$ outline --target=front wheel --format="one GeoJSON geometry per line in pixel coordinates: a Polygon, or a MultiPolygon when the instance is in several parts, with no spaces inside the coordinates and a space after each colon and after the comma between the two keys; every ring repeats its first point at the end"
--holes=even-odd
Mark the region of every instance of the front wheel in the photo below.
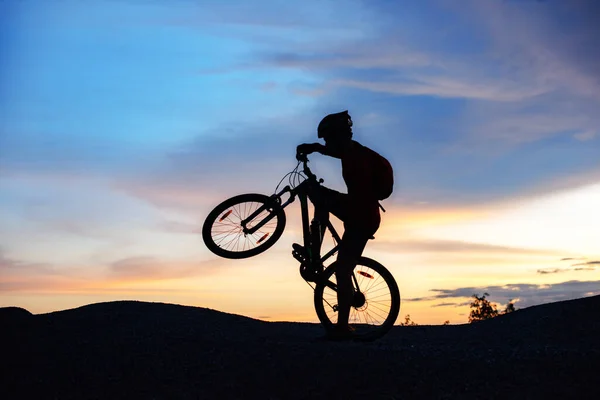
{"type": "Polygon", "coordinates": [[[215,254],[225,258],[235,259],[248,258],[263,252],[272,246],[282,235],[286,222],[285,212],[276,198],[260,194],[243,194],[226,200],[217,206],[208,214],[202,229],[203,240],[209,250],[215,254]],[[244,231],[242,222],[250,217],[253,218],[246,223],[246,228],[255,231],[251,232],[244,231]]]}
{"type": "MultiPolygon", "coordinates": [[[[354,329],[354,335],[356,339],[367,340],[374,340],[384,335],[393,327],[400,310],[400,293],[396,282],[391,273],[382,265],[376,261],[365,257],[361,257],[353,271],[353,277],[354,295],[350,312],[349,323],[354,329]]],[[[317,315],[322,324],[326,330],[332,329],[337,322],[338,303],[337,298],[337,284],[335,274],[335,267],[337,262],[333,262],[320,276],[314,290],[314,303],[317,315]]]]}

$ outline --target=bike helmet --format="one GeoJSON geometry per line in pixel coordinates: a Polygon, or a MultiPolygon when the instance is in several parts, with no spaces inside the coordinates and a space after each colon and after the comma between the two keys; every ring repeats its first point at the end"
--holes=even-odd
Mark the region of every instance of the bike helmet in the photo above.
{"type": "Polygon", "coordinates": [[[335,135],[335,136],[348,135],[351,139],[352,135],[352,120],[347,110],[341,112],[327,115],[321,121],[318,126],[318,138],[322,138],[329,137],[335,135]]]}

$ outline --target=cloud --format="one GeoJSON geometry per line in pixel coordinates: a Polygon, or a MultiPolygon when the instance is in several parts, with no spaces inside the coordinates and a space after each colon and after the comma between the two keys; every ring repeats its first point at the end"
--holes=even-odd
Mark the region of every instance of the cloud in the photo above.
{"type": "Polygon", "coordinates": [[[523,308],[546,303],[579,298],[593,295],[600,294],[600,281],[568,281],[554,284],[529,284],[525,283],[517,284],[496,285],[484,287],[465,287],[453,289],[431,289],[435,294],[425,297],[406,299],[413,302],[444,300],[455,298],[470,298],[475,294],[490,293],[489,300],[504,304],[512,300],[518,299],[519,305],[523,308]]]}
{"type": "Polygon", "coordinates": [[[432,96],[437,97],[505,101],[510,102],[540,95],[544,93],[546,89],[529,88],[518,85],[511,85],[499,80],[498,81],[488,80],[459,79],[441,76],[415,76],[409,78],[409,82],[387,81],[375,82],[371,81],[349,80],[336,80],[332,84],[377,92],[399,95],[432,96]]]}
{"type": "Polygon", "coordinates": [[[449,302],[444,302],[446,303],[439,303],[431,306],[435,308],[440,307],[457,307],[461,306],[468,305],[468,303],[449,302]]]}
{"type": "Polygon", "coordinates": [[[597,74],[600,66],[600,58],[597,53],[589,50],[600,46],[600,31],[593,15],[599,15],[598,3],[593,0],[584,0],[573,2],[550,2],[525,4],[524,2],[471,1],[471,11],[484,22],[498,50],[513,56],[506,60],[516,67],[531,69],[539,81],[544,81],[575,94],[598,99],[600,78],[597,74]]]}
{"type": "Polygon", "coordinates": [[[29,293],[95,293],[115,291],[141,290],[146,291],[172,291],[167,287],[163,286],[157,289],[151,287],[143,288],[138,286],[159,281],[175,280],[208,275],[217,273],[232,265],[230,260],[220,259],[201,260],[179,259],[170,259],[153,256],[142,256],[122,258],[107,264],[103,264],[79,266],[61,266],[46,264],[31,264],[8,258],[0,254],[0,271],[3,279],[0,283],[0,290],[29,293]]]}
{"type": "Polygon", "coordinates": [[[81,268],[61,269],[50,263],[32,263],[5,256],[0,249],[0,271],[2,278],[0,282],[0,291],[13,292],[29,292],[44,293],[67,290],[72,290],[80,287],[86,283],[86,277],[81,268]]]}
{"type": "MultiPolygon", "coordinates": [[[[536,271],[541,274],[546,274],[562,272],[567,272],[572,270],[579,271],[590,271],[595,270],[596,265],[600,264],[600,261],[590,261],[588,262],[578,263],[570,265],[573,267],[580,266],[592,266],[590,267],[582,267],[571,269],[566,269],[562,268],[558,269],[543,269],[536,271]]],[[[585,260],[585,257],[565,257],[559,261],[568,261],[585,260]]]]}
{"type": "Polygon", "coordinates": [[[37,276],[32,278],[31,277],[19,279],[4,280],[0,282],[0,291],[4,292],[45,293],[59,292],[65,290],[73,290],[74,288],[71,281],[65,285],[58,279],[54,278],[42,277],[37,276]]]}
{"type": "Polygon", "coordinates": [[[107,269],[109,281],[117,280],[119,282],[137,282],[176,279],[215,273],[231,263],[229,260],[214,259],[202,261],[178,260],[171,260],[150,256],[139,256],[120,259],[109,264],[107,269]]]}
{"type": "Polygon", "coordinates": [[[545,274],[553,274],[570,271],[566,269],[553,268],[555,269],[541,269],[537,270],[537,273],[540,274],[544,275],[545,274]]]}
{"type": "Polygon", "coordinates": [[[571,266],[593,266],[600,265],[600,261],[589,261],[587,262],[574,264],[571,266]]]}
{"type": "Polygon", "coordinates": [[[587,130],[575,134],[572,136],[578,140],[584,142],[592,140],[597,136],[598,136],[598,131],[592,130],[587,130]]]}
{"type": "Polygon", "coordinates": [[[487,55],[487,61],[496,60],[498,71],[504,79],[528,88],[545,87],[544,94],[515,102],[495,105],[478,102],[469,105],[465,117],[477,120],[470,128],[473,133],[485,138],[490,137],[515,143],[524,143],[541,140],[561,135],[568,135],[579,141],[593,140],[600,124],[598,113],[594,112],[600,105],[600,58],[594,49],[600,47],[600,32],[590,13],[598,12],[598,3],[593,0],[584,0],[575,2],[548,2],[540,3],[481,1],[471,1],[470,16],[478,20],[480,29],[489,36],[491,50],[487,55]]]}
{"type": "MultiPolygon", "coordinates": [[[[416,95],[507,101],[530,98],[550,91],[554,88],[542,80],[532,78],[535,74],[520,73],[511,75],[514,70],[512,65],[506,66],[499,62],[499,56],[482,52],[469,52],[470,48],[479,46],[464,30],[451,29],[457,18],[464,23],[463,10],[442,9],[453,18],[436,21],[434,12],[424,7],[412,7],[407,15],[405,4],[401,6],[390,3],[386,6],[376,5],[364,6],[357,2],[350,2],[344,10],[335,9],[336,15],[343,11],[346,15],[343,25],[330,20],[321,26],[329,28],[317,35],[318,40],[309,40],[304,32],[304,40],[285,41],[277,43],[267,34],[258,37],[266,49],[255,52],[237,66],[213,71],[224,73],[249,69],[260,70],[290,69],[308,71],[325,83],[319,91],[331,86],[402,95],[416,95]],[[401,19],[421,15],[424,22],[439,25],[425,33],[423,24],[416,25],[411,21],[403,26],[390,20],[391,14],[401,19]],[[367,34],[357,35],[353,29],[347,29],[349,17],[365,29],[369,29],[367,34]],[[452,53],[445,44],[451,44],[459,41],[469,50],[452,53]]],[[[292,30],[307,26],[319,25],[323,14],[323,4],[316,7],[307,6],[308,14],[297,16],[302,22],[288,25],[292,30]]],[[[248,13],[235,13],[228,15],[225,22],[235,25],[255,20],[255,10],[248,13]]],[[[483,33],[485,29],[470,20],[469,29],[483,33]]],[[[259,17],[271,21],[272,10],[268,8],[259,17]]],[[[243,30],[234,32],[241,38],[250,33],[243,30]]],[[[435,4],[434,8],[440,8],[440,4],[435,4]]]]}
{"type": "MultiPolygon", "coordinates": [[[[586,96],[596,94],[591,88],[598,85],[597,77],[569,64],[569,59],[596,65],[599,57],[563,57],[555,52],[556,42],[561,44],[559,51],[572,55],[572,48],[576,47],[583,53],[594,53],[596,25],[590,21],[568,36],[558,34],[565,24],[556,15],[580,22],[586,19],[585,14],[573,8],[565,15],[561,13],[563,6],[521,7],[503,2],[485,2],[474,2],[466,18],[464,8],[447,8],[442,10],[452,17],[440,22],[441,27],[428,33],[430,37],[423,37],[423,26],[406,25],[402,28],[381,23],[374,37],[352,38],[352,47],[343,41],[333,46],[316,43],[309,49],[305,43],[294,51],[276,52],[262,57],[264,61],[278,67],[303,68],[324,73],[331,77],[338,77],[335,84],[373,91],[406,95],[424,95],[504,101],[524,100],[560,89],[586,96]],[[469,32],[478,32],[482,44],[477,43],[462,30],[440,29],[460,19],[467,21],[469,32]],[[445,41],[451,42],[460,39],[467,51],[453,53],[444,48],[445,41]],[[469,53],[470,48],[483,47],[486,43],[492,50],[469,53]],[[369,73],[369,70],[377,70],[377,74],[369,73]],[[430,44],[439,42],[437,48],[430,44]]],[[[399,16],[403,6],[390,3],[384,6],[373,5],[372,12],[382,21],[393,15],[399,16]]],[[[436,18],[424,8],[414,7],[413,15],[425,14],[425,22],[433,22],[436,18]]],[[[443,9],[439,3],[434,8],[443,9]]]]}
{"type": "Polygon", "coordinates": [[[264,67],[271,66],[289,68],[308,68],[312,70],[326,71],[338,68],[346,68],[358,70],[368,70],[374,68],[421,67],[430,66],[433,61],[427,54],[413,50],[405,44],[391,41],[384,46],[379,42],[367,39],[357,41],[354,46],[343,46],[339,44],[333,48],[322,43],[315,42],[300,48],[293,52],[285,51],[275,51],[271,53],[258,54],[262,63],[255,65],[264,67]]]}
{"type": "Polygon", "coordinates": [[[592,111],[600,105],[600,101],[594,101],[574,95],[568,95],[561,92],[553,91],[543,95],[541,94],[534,98],[495,104],[483,102],[472,102],[466,105],[464,116],[459,121],[461,127],[469,132],[468,141],[473,142],[487,141],[491,139],[498,143],[504,143],[511,146],[520,145],[536,142],[563,135],[570,137],[573,136],[579,143],[583,137],[591,139],[589,132],[594,131],[600,123],[600,116],[592,111]],[[580,135],[585,131],[585,137],[580,135]]]}
{"type": "Polygon", "coordinates": [[[558,252],[549,250],[539,249],[519,248],[461,241],[428,239],[422,239],[420,240],[388,241],[376,241],[370,244],[369,247],[383,250],[403,252],[429,252],[452,253],[467,253],[471,254],[475,253],[496,254],[533,255],[550,255],[558,252]]]}
{"type": "Polygon", "coordinates": [[[21,274],[54,273],[53,269],[52,269],[50,264],[44,263],[34,263],[26,262],[12,258],[6,256],[0,247],[0,271],[4,271],[3,272],[4,277],[14,274],[21,274]]]}
{"type": "Polygon", "coordinates": [[[351,88],[374,92],[405,96],[429,96],[447,98],[489,100],[505,102],[532,98],[551,91],[551,87],[541,84],[533,84],[524,80],[504,79],[498,75],[484,72],[496,61],[480,57],[468,56],[456,56],[445,52],[427,53],[418,49],[418,43],[403,43],[396,32],[379,32],[376,42],[371,39],[358,40],[354,39],[351,47],[344,43],[331,46],[323,46],[317,43],[311,48],[298,49],[294,52],[275,52],[258,56],[263,58],[256,63],[256,68],[275,68],[304,69],[315,72],[326,79],[323,88],[351,88]]]}

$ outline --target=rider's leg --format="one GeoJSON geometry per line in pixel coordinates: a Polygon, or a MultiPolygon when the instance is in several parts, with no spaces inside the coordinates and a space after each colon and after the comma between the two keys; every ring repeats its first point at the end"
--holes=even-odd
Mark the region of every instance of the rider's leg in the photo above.
{"type": "Polygon", "coordinates": [[[319,223],[315,224],[311,224],[311,229],[319,228],[319,237],[316,237],[316,233],[312,232],[315,242],[313,245],[313,250],[317,255],[321,255],[321,249],[322,243],[326,228],[325,228],[329,220],[329,210],[324,206],[315,204],[314,219],[319,223]]]}
{"type": "Polygon", "coordinates": [[[370,235],[366,235],[364,232],[351,229],[346,229],[341,241],[337,259],[336,272],[335,270],[337,285],[338,309],[338,316],[337,327],[343,330],[347,330],[349,325],[349,316],[354,293],[352,278],[352,273],[366,245],[370,235]]]}
{"type": "Polygon", "coordinates": [[[344,222],[346,215],[345,211],[347,202],[347,195],[322,186],[314,186],[308,192],[309,198],[314,206],[314,219],[318,221],[320,226],[320,237],[314,245],[313,249],[316,254],[320,254],[321,246],[326,230],[326,226],[329,221],[329,214],[331,213],[344,222]]]}

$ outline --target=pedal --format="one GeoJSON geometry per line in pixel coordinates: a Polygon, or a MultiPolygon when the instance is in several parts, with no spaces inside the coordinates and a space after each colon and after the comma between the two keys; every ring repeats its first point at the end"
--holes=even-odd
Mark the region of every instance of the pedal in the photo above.
{"type": "Polygon", "coordinates": [[[300,254],[295,251],[293,251],[292,254],[295,259],[301,263],[304,263],[305,259],[303,258],[301,254],[300,254]]]}
{"type": "Polygon", "coordinates": [[[299,261],[299,262],[303,263],[306,261],[307,257],[306,252],[304,247],[297,243],[293,243],[292,245],[293,249],[292,253],[293,257],[299,261]]]}

